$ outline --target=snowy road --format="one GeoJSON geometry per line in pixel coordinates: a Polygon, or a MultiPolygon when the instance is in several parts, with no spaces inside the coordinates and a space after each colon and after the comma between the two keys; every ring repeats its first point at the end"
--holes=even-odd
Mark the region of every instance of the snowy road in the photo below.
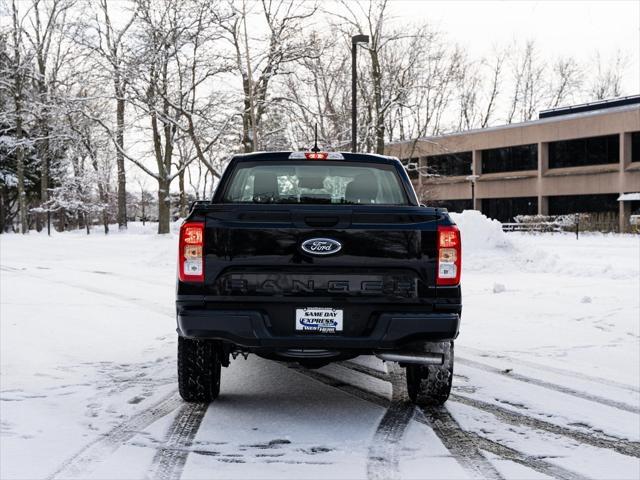
{"type": "Polygon", "coordinates": [[[456,371],[453,394],[445,408],[420,410],[407,403],[402,373],[369,356],[311,371],[251,357],[234,361],[223,373],[221,398],[209,407],[183,404],[176,393],[173,301],[174,237],[137,234],[86,237],[73,233],[53,237],[1,235],[0,280],[1,293],[0,478],[428,478],[560,478],[640,478],[640,344],[639,307],[640,245],[637,237],[586,236],[577,242],[571,236],[502,237],[483,226],[470,226],[466,237],[463,328],[456,346],[456,371]],[[488,235],[475,246],[469,245],[480,234],[488,235]]]}

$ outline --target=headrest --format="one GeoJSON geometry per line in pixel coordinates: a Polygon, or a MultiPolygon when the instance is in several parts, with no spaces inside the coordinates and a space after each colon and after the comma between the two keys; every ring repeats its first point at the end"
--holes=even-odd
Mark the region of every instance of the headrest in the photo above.
{"type": "Polygon", "coordinates": [[[313,189],[324,189],[324,184],[325,176],[316,176],[306,175],[304,176],[299,176],[298,181],[298,185],[300,188],[313,189]]]}
{"type": "Polygon", "coordinates": [[[278,190],[277,177],[275,172],[259,172],[254,175],[253,196],[255,202],[272,202],[278,195],[278,190]]]}
{"type": "Polygon", "coordinates": [[[345,201],[352,203],[369,204],[375,202],[378,194],[378,183],[376,177],[371,173],[367,172],[357,176],[347,185],[345,193],[345,201]]]}

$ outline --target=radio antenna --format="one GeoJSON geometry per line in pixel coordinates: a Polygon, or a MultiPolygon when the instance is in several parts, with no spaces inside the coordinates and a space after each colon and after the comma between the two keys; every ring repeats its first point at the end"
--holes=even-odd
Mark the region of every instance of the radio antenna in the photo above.
{"type": "Polygon", "coordinates": [[[314,147],[312,148],[311,149],[312,152],[319,152],[320,150],[318,146],[318,141],[317,126],[317,122],[315,125],[314,143],[314,147]]]}

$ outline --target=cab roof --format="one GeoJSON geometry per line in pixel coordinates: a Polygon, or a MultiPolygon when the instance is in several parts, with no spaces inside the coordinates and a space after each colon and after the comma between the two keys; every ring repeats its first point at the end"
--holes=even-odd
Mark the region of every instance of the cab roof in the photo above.
{"type": "MultiPolygon", "coordinates": [[[[304,153],[306,152],[283,151],[277,151],[273,152],[255,152],[243,154],[237,154],[232,157],[232,160],[241,161],[245,160],[249,161],[270,160],[274,160],[278,161],[283,160],[305,160],[300,158],[290,158],[292,153],[304,153]]],[[[366,161],[376,163],[392,164],[399,161],[397,157],[383,155],[371,153],[334,152],[329,152],[329,153],[342,155],[344,161],[366,161]]],[[[324,160],[308,160],[316,162],[324,160]]],[[[341,161],[340,159],[330,159],[333,160],[341,161]]]]}

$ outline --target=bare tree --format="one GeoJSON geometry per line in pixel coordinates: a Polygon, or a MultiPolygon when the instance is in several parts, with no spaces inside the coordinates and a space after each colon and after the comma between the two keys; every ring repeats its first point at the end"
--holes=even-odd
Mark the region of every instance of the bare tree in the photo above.
{"type": "Polygon", "coordinates": [[[479,96],[481,92],[482,78],[478,65],[465,58],[461,63],[461,74],[457,80],[457,86],[459,101],[459,116],[457,128],[459,130],[471,129],[477,125],[480,114],[479,109],[479,96]]]}
{"type": "Polygon", "coordinates": [[[309,42],[304,31],[304,22],[314,14],[317,9],[315,4],[292,0],[278,0],[274,1],[262,0],[260,4],[251,4],[258,13],[247,10],[247,2],[243,0],[241,9],[233,2],[228,2],[233,14],[224,25],[226,36],[232,47],[236,70],[242,78],[242,108],[240,113],[242,120],[242,144],[246,153],[267,147],[268,138],[261,138],[261,125],[270,105],[269,96],[272,89],[273,81],[289,65],[309,55],[309,42]],[[266,38],[259,38],[253,46],[246,26],[248,15],[260,16],[268,32],[266,38]]]}
{"type": "Polygon", "coordinates": [[[533,40],[528,40],[521,49],[515,49],[512,58],[513,90],[510,103],[510,107],[507,116],[507,124],[516,121],[527,121],[532,119],[537,111],[543,104],[547,92],[544,80],[546,73],[545,65],[539,55],[537,46],[533,40]]]}
{"type": "Polygon", "coordinates": [[[476,128],[485,128],[491,124],[500,99],[503,77],[503,70],[506,54],[504,50],[495,48],[490,57],[475,61],[471,60],[464,55],[460,56],[459,72],[456,88],[459,100],[459,116],[457,124],[457,130],[462,130],[476,128]]]}
{"type": "MultiPolygon", "coordinates": [[[[31,105],[31,109],[37,120],[36,124],[38,131],[38,141],[36,146],[41,164],[41,202],[45,203],[48,199],[48,192],[50,181],[51,160],[54,155],[51,144],[52,138],[55,134],[51,127],[57,124],[51,118],[55,115],[54,96],[59,80],[59,75],[70,53],[69,46],[63,43],[69,27],[67,16],[69,9],[74,5],[74,0],[31,0],[26,19],[30,28],[23,28],[24,35],[34,53],[35,68],[33,78],[33,82],[37,95],[31,105]]],[[[37,229],[42,228],[40,219],[37,224],[37,229]]]]}
{"type": "Polygon", "coordinates": [[[594,62],[596,66],[595,71],[595,76],[591,81],[587,92],[591,100],[599,100],[617,97],[622,95],[622,80],[627,64],[627,60],[621,51],[618,51],[613,57],[607,60],[603,58],[600,52],[596,52],[594,62]]]}
{"type": "MultiPolygon", "coordinates": [[[[359,73],[358,86],[362,103],[360,124],[363,130],[358,133],[363,149],[384,153],[385,138],[394,139],[396,128],[402,138],[410,135],[412,130],[420,131],[424,122],[420,118],[424,113],[424,105],[432,101],[428,97],[433,91],[426,82],[433,81],[434,76],[424,73],[427,68],[435,66],[432,50],[437,42],[437,33],[425,26],[410,28],[406,26],[393,28],[389,26],[390,22],[387,0],[370,0],[366,3],[342,1],[342,5],[347,13],[334,15],[341,21],[341,27],[346,38],[356,33],[369,35],[369,44],[364,47],[368,51],[369,63],[365,69],[359,73]]],[[[447,95],[438,98],[442,101],[447,95]]]]}
{"type": "MultiPolygon", "coordinates": [[[[110,188],[108,172],[110,168],[109,156],[110,152],[108,145],[109,139],[99,124],[91,120],[91,118],[101,118],[105,116],[106,105],[95,102],[85,102],[81,103],[83,108],[93,110],[87,116],[86,111],[81,113],[69,111],[66,118],[69,128],[73,135],[73,146],[75,154],[73,160],[74,173],[79,182],[84,178],[88,178],[91,183],[97,190],[97,200],[94,204],[92,210],[85,210],[85,214],[94,213],[99,213],[103,224],[105,234],[109,234],[109,213],[108,209],[110,188]],[[89,174],[84,167],[86,159],[94,170],[89,174]],[[104,112],[96,112],[97,108],[104,112]]],[[[91,193],[91,188],[85,187],[83,183],[79,183],[82,187],[80,193],[87,198],[91,193]]],[[[83,89],[78,96],[87,96],[83,89]]]]}
{"type": "Polygon", "coordinates": [[[350,78],[350,69],[347,43],[341,37],[321,36],[313,32],[309,39],[309,56],[301,58],[292,74],[283,77],[281,97],[274,97],[288,116],[287,132],[295,149],[312,145],[314,140],[314,126],[318,125],[319,142],[327,148],[336,148],[349,142],[350,138],[350,92],[348,87],[350,78]]]}
{"type": "Polygon", "coordinates": [[[385,30],[385,24],[387,13],[387,0],[374,1],[370,0],[366,8],[359,2],[350,3],[343,0],[342,4],[348,13],[337,16],[344,22],[345,34],[368,34],[370,43],[365,47],[368,51],[370,60],[370,76],[371,80],[370,91],[361,83],[360,87],[363,91],[362,99],[370,99],[370,103],[365,110],[367,117],[367,123],[373,131],[373,140],[375,153],[384,153],[385,127],[385,116],[388,109],[392,106],[390,101],[384,105],[383,96],[384,92],[383,85],[383,68],[381,60],[385,46],[390,42],[397,39],[396,35],[389,36],[385,30]]]}
{"type": "Polygon", "coordinates": [[[572,101],[575,95],[582,86],[582,81],[583,73],[577,61],[571,57],[561,57],[556,60],[553,66],[549,88],[549,99],[548,107],[555,108],[560,106],[567,101],[572,101]]]}
{"type": "Polygon", "coordinates": [[[139,71],[128,98],[135,109],[141,116],[140,121],[150,122],[144,131],[150,138],[152,156],[155,162],[155,169],[149,167],[144,161],[119,148],[123,155],[158,182],[158,197],[159,233],[168,233],[170,218],[170,187],[173,180],[181,176],[193,161],[201,160],[213,174],[219,176],[213,160],[215,155],[208,156],[212,147],[221,137],[224,125],[205,143],[200,135],[206,132],[211,133],[211,127],[215,122],[205,125],[203,119],[216,116],[212,109],[219,104],[211,100],[204,102],[197,89],[216,74],[227,70],[224,66],[220,67],[214,57],[206,56],[207,61],[201,61],[200,47],[213,47],[205,42],[215,41],[218,37],[212,29],[219,17],[208,2],[204,0],[151,2],[150,0],[137,0],[136,47],[137,61],[139,71]],[[178,139],[190,138],[196,155],[189,158],[179,156],[178,163],[174,162],[178,139]]]}
{"type": "Polygon", "coordinates": [[[490,73],[489,78],[489,88],[486,92],[487,98],[486,104],[480,125],[481,128],[485,128],[489,126],[496,107],[501,90],[501,86],[504,62],[506,58],[506,51],[502,50],[496,49],[491,61],[484,60],[483,64],[488,67],[490,73]]]}
{"type": "Polygon", "coordinates": [[[87,23],[87,33],[78,39],[81,44],[90,49],[92,60],[99,66],[98,74],[101,78],[107,72],[106,81],[112,85],[113,91],[112,95],[115,105],[115,127],[113,135],[113,139],[116,144],[117,192],[117,222],[120,230],[127,228],[126,194],[126,179],[124,149],[124,139],[127,87],[131,79],[131,53],[128,47],[128,36],[137,14],[135,10],[129,13],[123,24],[119,28],[113,23],[108,0],[99,0],[98,4],[89,3],[89,8],[96,6],[96,11],[87,23]]]}
{"type": "Polygon", "coordinates": [[[16,142],[17,175],[18,193],[18,204],[20,229],[23,234],[28,233],[29,229],[27,217],[27,211],[25,189],[24,183],[25,177],[24,171],[23,118],[23,103],[26,66],[23,62],[21,53],[23,46],[23,31],[16,3],[16,0],[12,0],[12,18],[13,48],[12,71],[13,82],[11,88],[13,93],[14,107],[15,111],[14,115],[16,142]]]}

